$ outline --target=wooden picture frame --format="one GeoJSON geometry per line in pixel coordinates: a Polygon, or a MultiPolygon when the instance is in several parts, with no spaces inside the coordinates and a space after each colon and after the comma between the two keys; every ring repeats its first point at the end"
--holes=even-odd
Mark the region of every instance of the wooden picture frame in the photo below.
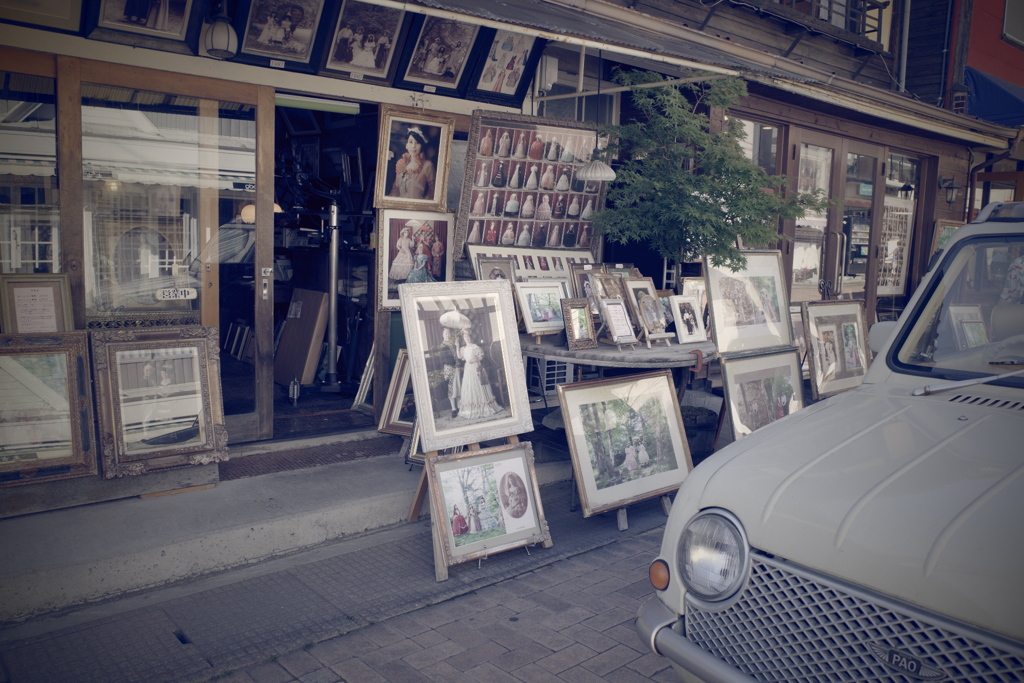
{"type": "Polygon", "coordinates": [[[437,213],[391,209],[381,210],[378,225],[377,271],[378,310],[397,310],[399,306],[398,286],[406,282],[441,282],[454,280],[453,259],[451,248],[454,231],[454,215],[450,213],[437,213]]]}
{"type": "Polygon", "coordinates": [[[565,281],[571,293],[572,289],[569,267],[576,262],[592,264],[592,255],[586,251],[567,253],[561,250],[514,247],[465,244],[465,253],[474,265],[478,259],[484,256],[493,257],[507,257],[513,259],[516,281],[527,281],[537,279],[555,279],[565,281]]]}
{"type": "Polygon", "coordinates": [[[475,267],[476,277],[479,280],[487,280],[504,279],[514,283],[517,281],[517,272],[515,260],[509,256],[489,256],[481,254],[477,256],[473,263],[475,267]]]}
{"type": "Polygon", "coordinates": [[[707,334],[704,326],[698,296],[673,295],[668,298],[671,307],[678,340],[680,344],[695,342],[707,341],[707,334]]]}
{"type": "Polygon", "coordinates": [[[0,274],[0,323],[4,334],[53,333],[73,332],[74,326],[69,280],[69,276],[63,273],[51,274],[0,274]]]}
{"type": "Polygon", "coordinates": [[[803,313],[801,304],[790,304],[790,313],[794,342],[794,344],[797,348],[801,364],[802,377],[805,381],[810,378],[809,351],[806,340],[803,313]]]}
{"type": "Polygon", "coordinates": [[[587,263],[572,263],[568,265],[572,287],[572,293],[575,297],[586,298],[591,302],[591,313],[596,317],[601,315],[600,297],[592,279],[598,275],[607,273],[606,265],[602,263],[591,264],[587,263]]]}
{"type": "Polygon", "coordinates": [[[481,29],[479,25],[438,16],[415,14],[409,30],[409,37],[399,63],[393,87],[446,96],[461,98],[465,92],[479,50],[477,37],[481,29]]]}
{"type": "Polygon", "coordinates": [[[330,22],[325,20],[324,11],[328,0],[250,0],[247,6],[243,3],[236,19],[239,41],[239,50],[234,61],[278,68],[284,68],[311,73],[317,70],[320,60],[313,62],[313,56],[321,54],[330,22]]]}
{"type": "Polygon", "coordinates": [[[721,363],[726,399],[732,421],[734,439],[739,439],[766,425],[803,408],[803,384],[797,351],[784,351],[760,355],[731,358],[722,356],[721,363]]]}
{"type": "Polygon", "coordinates": [[[0,19],[7,21],[77,34],[81,31],[83,14],[83,0],[58,0],[48,3],[40,3],[33,7],[26,3],[19,0],[0,0],[0,19]]]}
{"type": "MultiPolygon", "coordinates": [[[[809,364],[812,394],[815,400],[860,386],[870,364],[871,353],[867,345],[867,328],[864,301],[848,301],[804,302],[801,306],[805,341],[809,347],[809,364]]],[[[978,319],[980,320],[980,307],[978,307],[978,319]]]]}
{"type": "Polygon", "coordinates": [[[533,450],[530,442],[521,442],[482,449],[426,457],[425,462],[435,549],[435,563],[439,579],[446,576],[446,567],[486,557],[515,548],[541,543],[546,547],[551,547],[551,535],[544,513],[535,471],[533,450]]]}
{"type": "Polygon", "coordinates": [[[383,104],[379,111],[379,154],[374,192],[374,207],[443,212],[447,211],[447,189],[450,153],[455,121],[454,115],[383,104]],[[413,144],[418,151],[409,151],[413,144]]]}
{"type": "Polygon", "coordinates": [[[525,331],[529,334],[554,334],[562,331],[565,327],[560,301],[568,296],[561,281],[533,281],[515,283],[515,294],[525,331]]]}
{"type": "Polygon", "coordinates": [[[946,244],[952,236],[959,228],[965,226],[964,222],[959,220],[938,219],[935,221],[932,242],[931,254],[934,254],[944,248],[946,244]]]}
{"type": "Polygon", "coordinates": [[[467,95],[470,99],[513,107],[520,108],[534,78],[536,69],[547,40],[502,29],[482,29],[479,37],[484,49],[475,65],[467,95]]]}
{"type": "Polygon", "coordinates": [[[593,233],[592,215],[602,208],[607,183],[579,180],[575,172],[589,161],[593,149],[594,125],[587,123],[478,110],[474,113],[469,136],[469,149],[458,217],[456,245],[459,255],[470,240],[470,224],[476,221],[501,221],[504,233],[509,223],[513,224],[515,242],[488,241],[484,230],[482,240],[483,244],[588,251],[595,260],[600,261],[603,241],[593,233]],[[527,230],[530,244],[523,244],[527,230]]]}
{"type": "Polygon", "coordinates": [[[632,344],[638,342],[625,302],[620,299],[604,299],[599,302],[604,332],[610,342],[616,344],[632,344]]]}
{"type": "Polygon", "coordinates": [[[792,345],[791,324],[788,315],[789,307],[780,251],[743,251],[748,263],[744,269],[734,272],[713,265],[706,259],[704,266],[714,339],[720,353],[758,350],[792,345]]]}
{"type": "Polygon", "coordinates": [[[413,435],[416,419],[416,408],[411,380],[411,371],[407,349],[399,349],[396,359],[395,368],[392,374],[378,428],[379,432],[408,437],[413,435]]]}
{"type": "Polygon", "coordinates": [[[92,361],[99,417],[103,475],[108,479],[137,475],[168,468],[212,463],[227,460],[227,434],[224,424],[218,355],[218,334],[216,328],[190,326],[91,331],[92,361]]]}
{"type": "Polygon", "coordinates": [[[360,0],[342,0],[330,39],[325,45],[321,69],[321,74],[342,76],[354,80],[374,83],[389,84],[394,77],[405,36],[411,19],[404,10],[374,4],[360,0]]]}
{"type": "Polygon", "coordinates": [[[584,517],[671,493],[679,487],[693,466],[671,370],[661,370],[612,378],[556,385],[584,517]]]}
{"type": "Polygon", "coordinates": [[[70,331],[59,334],[38,334],[0,335],[0,403],[4,415],[0,419],[0,444],[4,457],[0,464],[0,486],[11,486],[97,475],[99,470],[95,434],[87,333],[70,331]]]}
{"type": "MultiPolygon", "coordinates": [[[[626,300],[632,317],[638,329],[647,330],[643,313],[640,306],[641,295],[645,294],[657,300],[658,291],[652,277],[631,276],[623,278],[623,287],[626,293],[626,300]]],[[[664,318],[662,315],[661,325],[663,333],[665,325],[664,318]]]]}
{"type": "Polygon", "coordinates": [[[475,281],[400,285],[400,294],[403,326],[412,367],[413,384],[424,449],[429,451],[530,432],[533,428],[512,292],[512,283],[505,280],[479,280],[475,281]]]}
{"type": "Polygon", "coordinates": [[[565,324],[564,328],[566,333],[567,347],[571,350],[580,350],[597,348],[599,344],[593,322],[593,317],[590,313],[590,305],[588,300],[584,298],[565,298],[561,300],[562,314],[565,324]]]}

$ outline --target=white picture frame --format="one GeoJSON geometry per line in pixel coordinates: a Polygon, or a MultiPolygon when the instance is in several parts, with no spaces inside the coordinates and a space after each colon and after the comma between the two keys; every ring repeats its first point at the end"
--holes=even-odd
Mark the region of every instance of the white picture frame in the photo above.
{"type": "Polygon", "coordinates": [[[786,283],[783,277],[782,259],[779,250],[768,251],[743,251],[747,263],[745,268],[735,272],[714,265],[706,258],[704,266],[714,339],[720,353],[742,352],[793,345],[786,283]]]}

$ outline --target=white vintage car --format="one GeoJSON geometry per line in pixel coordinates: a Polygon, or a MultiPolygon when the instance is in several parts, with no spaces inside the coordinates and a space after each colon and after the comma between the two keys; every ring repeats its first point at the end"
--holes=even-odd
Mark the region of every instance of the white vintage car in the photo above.
{"type": "Polygon", "coordinates": [[[638,612],[636,630],[652,651],[669,658],[684,681],[1024,681],[1024,300],[1024,202],[988,205],[975,222],[957,230],[916,291],[898,322],[876,324],[869,335],[876,357],[861,386],[783,418],[718,451],[691,472],[676,495],[658,557],[649,570],[656,593],[638,612]]]}

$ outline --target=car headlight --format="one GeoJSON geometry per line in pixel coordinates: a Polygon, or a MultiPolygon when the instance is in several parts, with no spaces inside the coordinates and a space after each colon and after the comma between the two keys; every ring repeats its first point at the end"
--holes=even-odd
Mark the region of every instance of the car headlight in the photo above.
{"type": "Polygon", "coordinates": [[[723,510],[712,509],[700,513],[687,524],[682,533],[678,547],[677,560],[680,577],[688,592],[701,599],[714,602],[724,600],[735,594],[746,580],[749,566],[747,540],[739,521],[731,514],[723,510]]]}

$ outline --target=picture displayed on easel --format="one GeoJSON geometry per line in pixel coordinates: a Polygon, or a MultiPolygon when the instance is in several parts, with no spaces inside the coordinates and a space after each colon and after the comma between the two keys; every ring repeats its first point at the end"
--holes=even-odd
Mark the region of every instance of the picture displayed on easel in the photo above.
{"type": "Polygon", "coordinates": [[[440,535],[440,546],[445,567],[520,547],[540,543],[550,545],[551,536],[544,514],[535,473],[533,451],[529,441],[485,449],[426,458],[426,462],[432,518],[439,522],[432,525],[435,534],[440,535]]]}

